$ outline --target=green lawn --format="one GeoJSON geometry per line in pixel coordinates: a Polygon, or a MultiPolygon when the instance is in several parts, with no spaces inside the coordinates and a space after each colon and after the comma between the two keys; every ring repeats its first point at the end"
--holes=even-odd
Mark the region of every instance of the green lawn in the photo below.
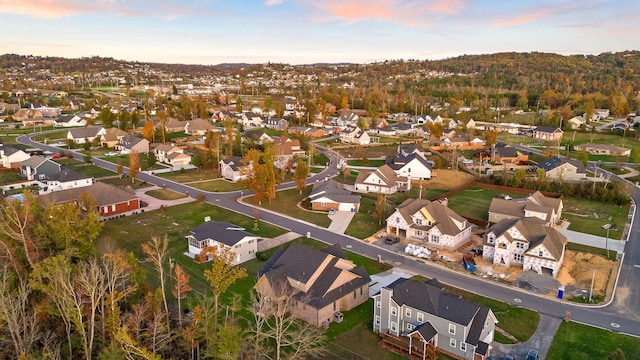
{"type": "Polygon", "coordinates": [[[212,192],[225,192],[238,191],[243,189],[243,184],[239,182],[233,182],[223,179],[214,179],[216,180],[204,181],[199,181],[185,184],[201,190],[212,192]]]}
{"type": "Polygon", "coordinates": [[[117,174],[113,172],[94,165],[88,165],[83,165],[73,166],[72,169],[80,173],[97,178],[116,175],[117,174]]]}
{"type": "MultiPolygon", "coordinates": [[[[346,230],[345,234],[361,239],[367,238],[379,230],[385,225],[379,225],[379,219],[375,218],[376,214],[375,204],[376,200],[375,197],[368,194],[364,194],[361,197],[359,212],[355,214],[353,219],[346,230]]],[[[388,210],[385,214],[391,214],[388,210]]]]}
{"type": "Polygon", "coordinates": [[[113,185],[127,188],[138,189],[153,186],[144,181],[136,180],[132,184],[131,178],[127,177],[119,178],[117,177],[100,179],[99,181],[113,185]]]}
{"type": "Polygon", "coordinates": [[[640,359],[640,338],[633,337],[598,328],[588,326],[572,322],[567,323],[563,321],[555,335],[546,359],[606,359],[614,351],[618,348],[622,350],[628,360],[635,359],[640,359]]]}
{"type": "Polygon", "coordinates": [[[606,237],[607,231],[601,227],[608,223],[615,224],[618,230],[609,230],[609,237],[620,240],[622,237],[623,230],[628,217],[630,205],[621,206],[573,198],[564,198],[563,203],[564,207],[562,216],[570,221],[569,229],[599,236],[606,237]]]}
{"type": "Polygon", "coordinates": [[[20,182],[24,180],[18,176],[18,173],[12,170],[4,170],[0,172],[0,184],[7,184],[11,183],[20,182]]]}
{"type": "Polygon", "coordinates": [[[201,168],[197,168],[199,169],[179,170],[170,172],[160,173],[156,174],[156,176],[180,183],[187,183],[197,181],[212,179],[218,179],[220,176],[220,172],[217,170],[209,169],[205,170],[201,168]]]}
{"type": "MultiPolygon", "coordinates": [[[[308,186],[300,195],[298,190],[292,189],[277,192],[276,197],[270,204],[268,200],[262,201],[261,207],[274,211],[299,219],[324,227],[328,227],[331,222],[327,213],[310,211],[301,209],[297,205],[300,201],[307,197],[312,190],[312,186],[308,186]]],[[[250,204],[258,205],[253,196],[248,196],[242,200],[250,204]]]]}
{"type": "Polygon", "coordinates": [[[60,157],[62,158],[54,159],[53,161],[63,166],[72,166],[76,165],[83,164],[85,163],[82,161],[71,158],[60,157]]]}
{"type": "MultiPolygon", "coordinates": [[[[153,167],[149,167],[147,154],[141,153],[139,155],[139,167],[144,171],[156,169],[163,169],[167,168],[166,166],[156,163],[153,167]]],[[[118,163],[124,167],[129,167],[130,159],[129,155],[118,155],[114,156],[104,157],[103,160],[118,164],[118,163]]]]}
{"type": "Polygon", "coordinates": [[[526,194],[520,193],[489,189],[473,186],[471,186],[459,193],[449,197],[448,200],[448,207],[460,215],[486,221],[488,220],[488,209],[493,198],[497,197],[501,194],[505,194],[515,198],[522,197],[526,194]]]}
{"type": "Polygon", "coordinates": [[[347,164],[351,166],[360,166],[375,167],[379,167],[383,165],[384,165],[384,160],[369,160],[365,163],[364,161],[360,160],[349,160],[348,159],[347,164]]]}
{"type": "Polygon", "coordinates": [[[171,190],[163,189],[158,189],[154,190],[150,190],[144,193],[155,198],[163,200],[173,200],[180,199],[185,197],[185,195],[171,190]]]}

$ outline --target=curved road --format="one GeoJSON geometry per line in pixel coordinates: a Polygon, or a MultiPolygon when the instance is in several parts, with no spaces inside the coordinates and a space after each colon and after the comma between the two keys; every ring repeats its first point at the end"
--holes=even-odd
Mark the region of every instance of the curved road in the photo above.
{"type": "MultiPolygon", "coordinates": [[[[312,237],[331,244],[339,244],[345,248],[373,259],[380,257],[384,261],[409,272],[432,278],[436,277],[441,282],[515,305],[525,307],[556,318],[564,318],[566,313],[570,311],[572,320],[622,333],[640,336],[640,294],[639,290],[640,282],[640,217],[634,215],[639,211],[636,206],[624,256],[614,303],[597,306],[585,306],[549,298],[495,282],[480,280],[475,276],[464,273],[452,271],[432,263],[427,263],[369,244],[348,236],[334,233],[312,224],[265,210],[261,210],[260,219],[301,234],[310,233],[312,237]]],[[[182,193],[188,192],[193,198],[203,194],[207,202],[252,217],[254,212],[252,207],[239,202],[240,192],[222,194],[207,192],[141,172],[138,179],[160,186],[166,184],[167,188],[182,193]]],[[[330,150],[322,148],[330,159],[330,165],[325,171],[310,178],[309,183],[324,180],[325,177],[337,174],[337,166],[339,155],[330,150]]],[[[34,142],[30,138],[36,134],[29,134],[18,137],[17,141],[26,145],[58,153],[58,148],[34,142]]],[[[114,171],[117,165],[100,159],[94,159],[95,165],[114,171]]],[[[640,194],[634,186],[632,197],[636,203],[640,205],[640,194]]],[[[82,160],[84,155],[74,152],[74,158],[82,160]]],[[[294,186],[289,183],[281,186],[281,188],[294,186]]]]}

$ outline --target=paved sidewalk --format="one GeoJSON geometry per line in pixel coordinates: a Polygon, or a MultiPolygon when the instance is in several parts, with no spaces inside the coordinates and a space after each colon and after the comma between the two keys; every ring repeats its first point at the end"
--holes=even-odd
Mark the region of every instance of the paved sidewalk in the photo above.
{"type": "Polygon", "coordinates": [[[289,232],[274,238],[265,238],[258,242],[257,247],[257,251],[264,251],[273,248],[297,238],[303,236],[299,234],[294,232],[289,232]]]}
{"type": "Polygon", "coordinates": [[[622,178],[626,178],[638,176],[640,173],[639,171],[633,168],[629,167],[623,167],[629,172],[625,174],[619,175],[618,176],[622,178]]]}
{"type": "Polygon", "coordinates": [[[586,245],[603,249],[607,248],[616,252],[619,253],[623,252],[626,242],[609,238],[608,240],[604,237],[569,230],[563,227],[556,229],[567,238],[569,242],[574,243],[586,245]]]}
{"type": "Polygon", "coordinates": [[[144,208],[143,207],[144,211],[148,211],[155,210],[163,206],[171,206],[191,202],[195,201],[196,199],[189,197],[185,197],[180,199],[172,200],[161,200],[146,194],[147,191],[161,189],[157,186],[155,186],[137,189],[135,192],[136,194],[140,199],[140,200],[148,204],[148,206],[144,208]]]}

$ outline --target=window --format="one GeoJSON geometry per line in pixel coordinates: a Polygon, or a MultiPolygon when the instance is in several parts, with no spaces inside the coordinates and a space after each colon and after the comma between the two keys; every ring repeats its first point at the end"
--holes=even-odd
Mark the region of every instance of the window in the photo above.
{"type": "Polygon", "coordinates": [[[251,250],[247,253],[251,254],[255,253],[255,250],[251,250]]]}
{"type": "Polygon", "coordinates": [[[360,295],[364,294],[363,293],[363,287],[360,287],[360,295]]]}
{"type": "Polygon", "coordinates": [[[422,225],[422,219],[418,218],[416,219],[415,220],[415,221],[417,225],[422,225]]]}
{"type": "Polygon", "coordinates": [[[116,210],[116,206],[114,203],[112,206],[112,211],[115,212],[116,210]]]}
{"type": "Polygon", "coordinates": [[[250,240],[249,239],[248,244],[252,244],[254,242],[253,238],[252,240],[250,240]]]}
{"type": "Polygon", "coordinates": [[[405,316],[407,317],[411,317],[411,310],[410,308],[406,308],[405,312],[405,316]]]}
{"type": "Polygon", "coordinates": [[[420,312],[418,312],[417,315],[417,320],[420,324],[421,323],[424,321],[424,314],[420,312]]]}
{"type": "Polygon", "coordinates": [[[456,339],[452,338],[450,338],[450,347],[455,348],[456,348],[457,344],[456,339]]]}
{"type": "Polygon", "coordinates": [[[494,244],[495,236],[492,234],[487,237],[487,243],[490,244],[494,244]]]}
{"type": "Polygon", "coordinates": [[[397,332],[397,323],[395,322],[391,322],[391,326],[390,327],[391,331],[396,332],[397,332]]]}
{"type": "Polygon", "coordinates": [[[327,206],[327,202],[321,202],[321,206],[326,207],[327,206]]]}
{"type": "Polygon", "coordinates": [[[376,301],[376,306],[377,308],[381,308],[381,301],[379,300],[376,301]]]}
{"type": "Polygon", "coordinates": [[[334,300],[333,305],[333,310],[336,311],[336,303],[334,300]]]}
{"type": "Polygon", "coordinates": [[[449,324],[448,332],[451,334],[455,335],[455,325],[453,324],[449,324]]]}
{"type": "Polygon", "coordinates": [[[397,314],[397,308],[395,307],[391,307],[391,315],[396,316],[397,314]]]}
{"type": "Polygon", "coordinates": [[[544,253],[541,249],[538,254],[539,257],[543,257],[544,255],[544,253]]]}
{"type": "Polygon", "coordinates": [[[406,327],[408,331],[411,331],[415,329],[415,325],[411,324],[412,323],[407,323],[406,327]]]}
{"type": "Polygon", "coordinates": [[[376,325],[380,325],[381,320],[380,316],[375,316],[375,323],[376,325]]]}
{"type": "Polygon", "coordinates": [[[498,243],[498,248],[503,249],[507,249],[507,244],[505,243],[498,243]]]}
{"type": "Polygon", "coordinates": [[[357,292],[355,289],[353,292],[353,297],[355,300],[357,296],[357,292]]]}
{"type": "Polygon", "coordinates": [[[422,236],[423,234],[424,233],[420,230],[416,230],[415,233],[416,236],[422,236]]]}
{"type": "Polygon", "coordinates": [[[462,342],[460,344],[460,349],[461,351],[465,351],[466,353],[466,343],[462,342]]]}
{"type": "Polygon", "coordinates": [[[522,261],[522,254],[519,254],[515,253],[513,257],[514,260],[517,261],[522,261]]]}
{"type": "Polygon", "coordinates": [[[238,244],[233,247],[236,248],[236,249],[241,247],[241,244],[238,244]]]}
{"type": "Polygon", "coordinates": [[[433,243],[437,243],[436,244],[440,243],[440,235],[432,234],[431,237],[430,241],[433,243]]]}
{"type": "Polygon", "coordinates": [[[516,248],[520,249],[524,249],[525,245],[525,244],[520,242],[516,242],[516,244],[515,242],[516,248]]]}

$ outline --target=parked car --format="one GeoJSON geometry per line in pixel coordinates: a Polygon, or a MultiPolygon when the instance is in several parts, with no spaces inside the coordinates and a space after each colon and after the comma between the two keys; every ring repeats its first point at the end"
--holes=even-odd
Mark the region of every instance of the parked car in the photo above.
{"type": "Polygon", "coordinates": [[[504,358],[504,360],[516,360],[516,357],[512,355],[506,355],[504,358]]]}
{"type": "Polygon", "coordinates": [[[392,245],[400,242],[400,241],[399,237],[387,237],[385,240],[385,244],[392,245]]]}
{"type": "Polygon", "coordinates": [[[526,360],[537,360],[539,359],[539,355],[538,351],[531,349],[528,353],[526,357],[526,360]]]}
{"type": "Polygon", "coordinates": [[[333,215],[335,214],[335,210],[334,208],[330,208],[328,212],[328,215],[333,215]]]}

